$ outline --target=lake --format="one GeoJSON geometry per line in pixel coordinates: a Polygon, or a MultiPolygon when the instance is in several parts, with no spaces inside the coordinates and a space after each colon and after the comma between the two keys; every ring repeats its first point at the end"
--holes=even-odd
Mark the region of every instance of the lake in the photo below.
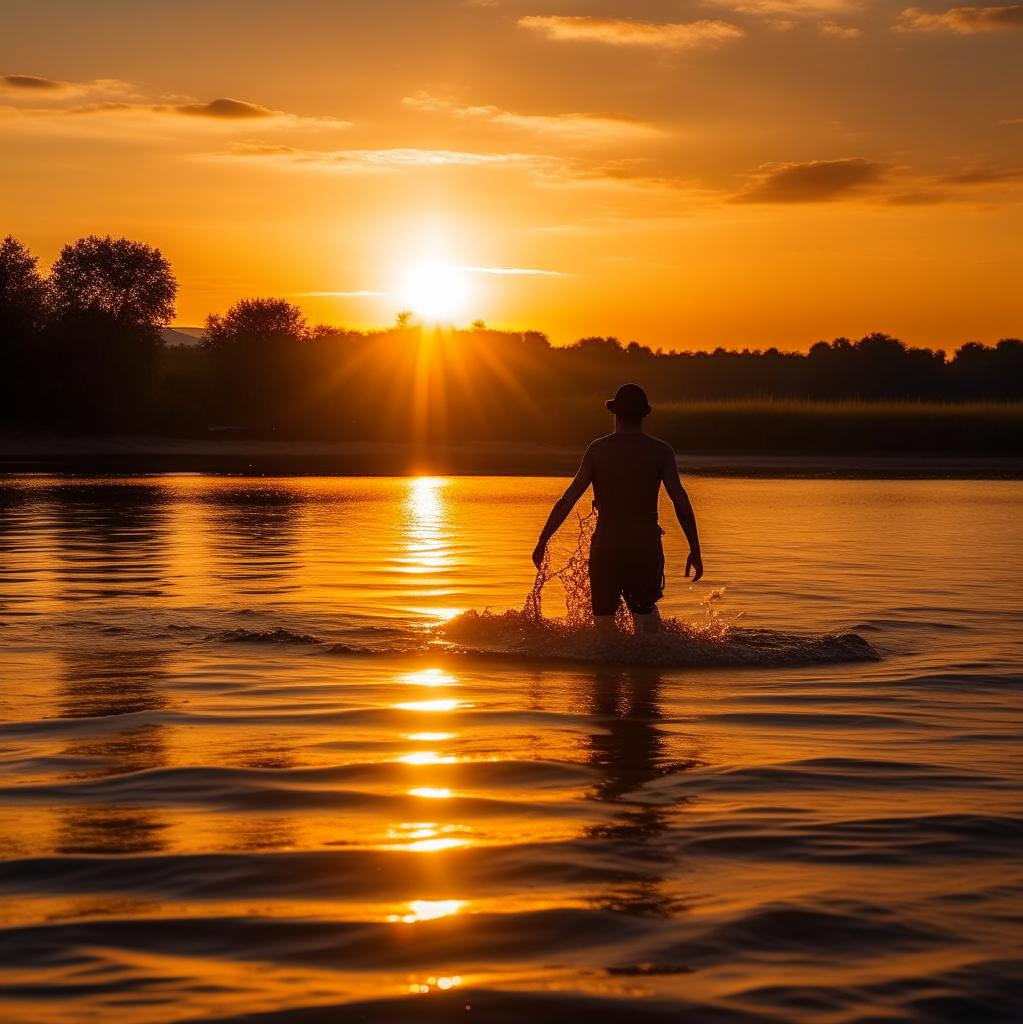
{"type": "MultiPolygon", "coordinates": [[[[368,1021],[1016,1022],[1023,1019],[1023,600],[1023,482],[697,478],[688,483],[702,532],[707,577],[695,587],[682,578],[685,545],[666,505],[669,636],[650,644],[624,637],[609,654],[582,628],[532,621],[519,613],[535,579],[529,552],[563,481],[545,478],[247,478],[178,475],[113,479],[29,476],[0,479],[0,1016],[5,1022],[368,1021]]],[[[554,562],[565,562],[580,533],[573,516],[554,543],[554,562]]],[[[544,613],[563,616],[566,599],[554,583],[544,591],[544,613]]]]}

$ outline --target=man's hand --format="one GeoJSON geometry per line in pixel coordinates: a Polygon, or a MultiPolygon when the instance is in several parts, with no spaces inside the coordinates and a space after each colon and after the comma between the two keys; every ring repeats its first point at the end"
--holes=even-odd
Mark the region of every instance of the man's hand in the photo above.
{"type": "Polygon", "coordinates": [[[702,577],[704,572],[701,554],[698,552],[690,552],[686,560],[685,575],[687,579],[690,575],[691,570],[693,574],[692,578],[694,583],[699,581],[702,577]]]}
{"type": "Polygon", "coordinates": [[[532,560],[538,572],[541,570],[546,551],[546,543],[541,540],[537,544],[532,554],[532,560]]]}

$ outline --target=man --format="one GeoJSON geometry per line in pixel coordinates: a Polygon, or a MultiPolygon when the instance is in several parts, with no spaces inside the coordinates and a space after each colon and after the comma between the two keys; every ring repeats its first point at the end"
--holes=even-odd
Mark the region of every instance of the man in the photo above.
{"type": "Polygon", "coordinates": [[[631,383],[622,385],[606,406],[614,416],[614,432],[590,443],[572,482],[552,509],[531,558],[539,570],[548,543],[588,487],[593,486],[597,525],[592,540],[589,565],[592,609],[598,629],[607,634],[614,630],[614,616],[621,596],[632,614],[637,632],[657,632],[661,620],[656,606],[664,587],[664,561],[657,507],[659,490],[662,482],[690,547],[684,574],[697,582],[704,574],[695,514],[679,476],[675,453],[670,445],[645,433],[642,420],[652,411],[643,388],[631,383]]]}

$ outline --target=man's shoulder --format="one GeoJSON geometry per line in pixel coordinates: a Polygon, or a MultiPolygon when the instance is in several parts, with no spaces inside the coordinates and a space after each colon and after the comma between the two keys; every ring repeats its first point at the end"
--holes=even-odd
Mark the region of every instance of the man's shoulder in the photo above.
{"type": "Polygon", "coordinates": [[[586,450],[586,454],[592,454],[604,447],[614,438],[614,434],[608,434],[596,438],[590,442],[586,450]]]}
{"type": "Polygon", "coordinates": [[[656,451],[659,455],[673,459],[676,457],[674,449],[670,443],[654,436],[649,434],[643,434],[651,450],[656,451]]]}

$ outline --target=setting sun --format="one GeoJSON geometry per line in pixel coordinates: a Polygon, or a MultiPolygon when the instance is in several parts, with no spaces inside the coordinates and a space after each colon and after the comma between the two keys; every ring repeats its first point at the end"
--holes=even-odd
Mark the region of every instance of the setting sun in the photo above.
{"type": "Polygon", "coordinates": [[[439,260],[431,260],[415,264],[406,269],[399,291],[400,303],[426,322],[449,323],[465,312],[470,293],[466,272],[458,267],[439,260]]]}

